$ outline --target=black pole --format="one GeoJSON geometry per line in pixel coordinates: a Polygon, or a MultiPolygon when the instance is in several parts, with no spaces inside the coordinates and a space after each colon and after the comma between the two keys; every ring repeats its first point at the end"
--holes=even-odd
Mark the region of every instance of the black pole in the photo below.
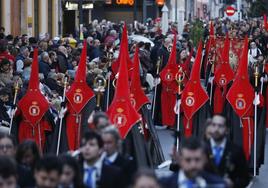
{"type": "Polygon", "coordinates": [[[134,15],[133,18],[134,16],[134,21],[137,20],[137,0],[134,0],[134,7],[133,12],[134,10],[134,15]]]}
{"type": "Polygon", "coordinates": [[[178,13],[177,14],[178,4],[178,0],[175,0],[175,22],[178,23],[177,17],[179,16],[177,15],[178,13]]]}
{"type": "Polygon", "coordinates": [[[79,0],[78,4],[79,14],[79,25],[83,24],[83,7],[82,9],[83,0],[79,0]]]}

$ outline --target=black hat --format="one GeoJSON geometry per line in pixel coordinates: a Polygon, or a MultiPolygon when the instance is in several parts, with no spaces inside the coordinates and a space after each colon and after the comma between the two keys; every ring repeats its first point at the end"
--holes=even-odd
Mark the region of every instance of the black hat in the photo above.
{"type": "Polygon", "coordinates": [[[29,43],[32,44],[36,44],[37,43],[37,39],[34,37],[30,37],[29,39],[29,43]]]}

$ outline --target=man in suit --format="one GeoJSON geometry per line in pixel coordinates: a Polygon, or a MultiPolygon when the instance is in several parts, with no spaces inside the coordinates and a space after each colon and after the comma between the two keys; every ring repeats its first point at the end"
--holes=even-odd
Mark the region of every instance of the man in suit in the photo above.
{"type": "Polygon", "coordinates": [[[106,163],[102,156],[104,143],[101,137],[98,133],[94,132],[90,131],[92,132],[86,132],[83,137],[81,141],[81,146],[80,150],[82,155],[81,167],[83,171],[83,181],[86,188],[109,188],[116,187],[121,188],[122,186],[122,182],[120,179],[121,174],[121,170],[118,168],[113,166],[106,163]]]}
{"type": "Polygon", "coordinates": [[[230,142],[227,137],[228,129],[226,123],[226,118],[221,115],[214,115],[212,119],[211,128],[211,139],[207,143],[207,151],[215,169],[218,174],[224,178],[229,187],[242,188],[246,187],[248,184],[250,179],[248,165],[242,148],[230,142]]]}
{"type": "Polygon", "coordinates": [[[134,161],[132,157],[128,156],[124,156],[119,152],[120,150],[120,144],[121,142],[120,135],[117,129],[113,126],[107,126],[102,132],[102,138],[104,142],[104,148],[106,156],[105,160],[107,160],[109,164],[118,167],[122,170],[124,178],[125,182],[124,184],[127,185],[131,182],[134,172],[135,174],[136,169],[134,161]]]}
{"type": "Polygon", "coordinates": [[[175,188],[197,188],[206,187],[221,188],[225,188],[226,185],[222,178],[208,173],[203,170],[207,161],[204,148],[202,147],[200,142],[196,138],[190,137],[192,138],[186,138],[181,144],[179,153],[177,154],[176,159],[179,165],[179,170],[175,173],[169,177],[161,179],[162,187],[175,188]]]}

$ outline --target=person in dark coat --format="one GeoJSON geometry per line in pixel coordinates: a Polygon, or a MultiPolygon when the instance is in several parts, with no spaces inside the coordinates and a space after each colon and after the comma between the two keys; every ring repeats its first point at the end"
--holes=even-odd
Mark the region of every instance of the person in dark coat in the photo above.
{"type": "Polygon", "coordinates": [[[206,158],[205,152],[200,142],[195,138],[191,137],[186,139],[182,142],[179,153],[177,156],[177,158],[179,165],[179,170],[170,176],[165,178],[161,179],[161,183],[163,187],[173,188],[184,187],[206,187],[223,188],[227,187],[223,179],[218,176],[209,173],[204,170],[207,159],[206,158]]]}
{"type": "Polygon", "coordinates": [[[103,146],[104,145],[103,141],[101,137],[98,133],[90,131],[86,132],[82,138],[81,143],[81,149],[80,147],[81,154],[80,167],[83,174],[83,181],[85,186],[87,187],[110,188],[115,187],[119,188],[123,187],[122,184],[122,174],[120,169],[114,166],[110,165],[106,162],[104,161],[102,156],[103,146]]]}
{"type": "Polygon", "coordinates": [[[224,116],[220,115],[214,115],[212,119],[211,128],[211,139],[207,143],[207,152],[210,157],[210,161],[213,161],[214,166],[218,175],[222,176],[230,187],[241,188],[247,187],[249,183],[250,177],[248,171],[249,171],[245,155],[242,148],[230,142],[227,138],[228,129],[226,124],[226,120],[224,116]]]}
{"type": "MultiPolygon", "coordinates": [[[[170,46],[171,48],[172,43],[172,39],[168,38],[166,38],[162,46],[159,50],[158,52],[158,56],[160,59],[160,64],[161,62],[159,69],[159,74],[161,71],[166,65],[168,61],[170,52],[169,51],[170,46]]],[[[162,125],[162,120],[161,103],[161,96],[162,88],[160,83],[157,87],[156,96],[155,110],[153,119],[155,125],[162,125]]],[[[159,75],[157,75],[155,76],[159,78],[159,75]]],[[[155,72],[157,72],[156,70],[155,72]]]]}
{"type": "Polygon", "coordinates": [[[9,100],[9,90],[6,88],[4,88],[0,90],[0,112],[1,110],[0,116],[0,120],[1,126],[7,126],[8,128],[10,121],[10,116],[8,114],[8,110],[7,106],[6,106],[9,100]]]}
{"type": "Polygon", "coordinates": [[[59,65],[59,68],[58,66],[59,70],[58,71],[62,73],[66,73],[70,66],[68,62],[67,55],[67,49],[63,46],[59,46],[57,54],[58,61],[59,65]]]}
{"type": "Polygon", "coordinates": [[[109,164],[118,167],[122,170],[124,178],[121,179],[125,181],[125,185],[129,185],[136,170],[135,164],[132,156],[124,156],[124,155],[120,153],[120,141],[121,143],[120,135],[118,131],[115,127],[111,126],[105,128],[102,132],[102,137],[104,144],[104,149],[106,153],[106,157],[105,160],[107,160],[109,164]]]}
{"type": "Polygon", "coordinates": [[[166,38],[164,42],[164,43],[160,49],[158,53],[158,58],[159,56],[162,60],[161,67],[160,65],[160,70],[162,70],[166,65],[168,61],[172,45],[172,39],[170,38],[166,38]]]}
{"type": "Polygon", "coordinates": [[[42,73],[43,74],[45,79],[47,78],[49,73],[50,73],[51,69],[49,63],[50,65],[50,61],[49,54],[47,52],[43,52],[41,55],[41,60],[39,62],[39,73],[42,73]]]}

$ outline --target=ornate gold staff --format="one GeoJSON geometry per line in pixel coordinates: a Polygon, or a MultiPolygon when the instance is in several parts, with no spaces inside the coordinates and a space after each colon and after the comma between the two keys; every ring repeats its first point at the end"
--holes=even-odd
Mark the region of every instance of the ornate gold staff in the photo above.
{"type": "Polygon", "coordinates": [[[255,98],[253,104],[254,102],[254,176],[256,176],[257,163],[256,158],[257,160],[256,156],[257,148],[257,107],[259,103],[260,105],[259,97],[260,97],[258,93],[258,83],[259,73],[258,66],[256,63],[254,75],[255,79],[255,98]]]}
{"type": "Polygon", "coordinates": [[[96,104],[97,109],[101,110],[100,105],[101,95],[105,92],[105,88],[107,84],[106,81],[106,80],[103,76],[99,74],[94,80],[94,91],[96,92],[97,96],[97,106],[96,104]]]}
{"type": "Polygon", "coordinates": [[[111,80],[110,76],[111,72],[109,69],[109,67],[111,67],[112,60],[114,59],[114,54],[112,50],[108,51],[107,58],[108,56],[108,71],[107,76],[108,74],[107,83],[108,81],[107,91],[106,106],[106,112],[108,109],[109,105],[110,89],[110,84],[111,80]]]}
{"type": "Polygon", "coordinates": [[[14,86],[15,93],[14,94],[13,106],[11,112],[10,127],[9,132],[9,136],[11,133],[13,123],[14,115],[15,107],[17,98],[18,92],[20,88],[18,81],[17,80],[14,86]]]}

